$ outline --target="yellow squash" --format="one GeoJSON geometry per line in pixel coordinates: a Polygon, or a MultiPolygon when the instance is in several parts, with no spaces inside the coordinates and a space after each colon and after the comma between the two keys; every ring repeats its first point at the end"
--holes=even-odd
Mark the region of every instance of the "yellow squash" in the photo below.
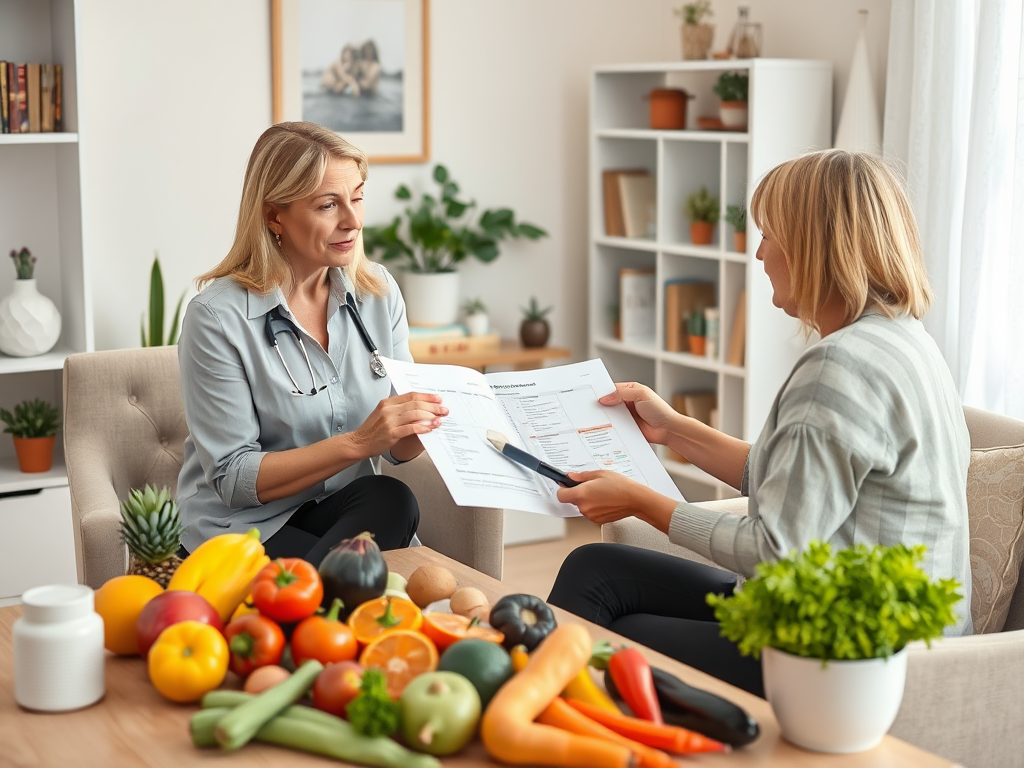
{"type": "Polygon", "coordinates": [[[209,539],[190,554],[174,573],[167,589],[195,592],[208,600],[217,611],[224,623],[228,622],[237,608],[249,594],[251,583],[259,572],[269,561],[259,537],[259,529],[253,528],[246,534],[225,534],[209,539]]]}

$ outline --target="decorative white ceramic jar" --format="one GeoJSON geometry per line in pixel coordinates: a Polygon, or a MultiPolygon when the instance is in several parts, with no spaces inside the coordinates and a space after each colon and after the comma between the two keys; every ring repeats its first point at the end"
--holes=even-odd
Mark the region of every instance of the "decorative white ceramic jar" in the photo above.
{"type": "Polygon", "coordinates": [[[466,325],[470,336],[486,336],[489,330],[489,317],[487,313],[481,312],[476,312],[471,314],[467,314],[464,319],[466,325]]]}
{"type": "Polygon", "coordinates": [[[35,279],[19,279],[14,282],[12,293],[0,301],[0,352],[11,356],[27,357],[43,354],[53,348],[59,338],[61,330],[61,317],[54,303],[38,291],[35,279]]]}
{"type": "Polygon", "coordinates": [[[105,660],[103,619],[94,611],[94,592],[86,585],[49,585],[32,588],[22,595],[23,615],[14,623],[13,634],[15,677],[15,699],[20,706],[31,710],[55,712],[74,710],[89,706],[102,698],[105,691],[104,664],[105,660]]]}
{"type": "Polygon", "coordinates": [[[906,648],[886,659],[830,661],[824,667],[820,659],[800,657],[767,646],[761,651],[765,694],[780,725],[782,735],[792,743],[810,750],[833,753],[849,753],[867,750],[878,744],[894,722],[902,700],[907,668],[906,648]]]}
{"type": "Polygon", "coordinates": [[[409,324],[415,326],[437,326],[455,323],[458,317],[459,303],[459,272],[422,273],[403,270],[401,286],[409,324]]]}

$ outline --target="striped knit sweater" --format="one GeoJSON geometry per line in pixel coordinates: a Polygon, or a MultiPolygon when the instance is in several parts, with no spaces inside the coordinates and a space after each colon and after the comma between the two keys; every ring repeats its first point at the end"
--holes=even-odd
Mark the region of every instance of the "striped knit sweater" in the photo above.
{"type": "Polygon", "coordinates": [[[966,484],[970,453],[969,437],[960,401],[944,359],[918,319],[892,319],[870,312],[811,347],[802,355],[776,398],[762,432],[748,455],[741,491],[749,497],[749,516],[709,511],[683,502],[675,509],[670,526],[670,539],[737,573],[751,576],[757,562],[776,559],[819,538],[841,549],[859,543],[926,545],[924,568],[932,578],[956,578],[963,586],[964,599],[957,606],[959,622],[945,631],[948,636],[972,633],[969,605],[971,590],[966,484]]]}

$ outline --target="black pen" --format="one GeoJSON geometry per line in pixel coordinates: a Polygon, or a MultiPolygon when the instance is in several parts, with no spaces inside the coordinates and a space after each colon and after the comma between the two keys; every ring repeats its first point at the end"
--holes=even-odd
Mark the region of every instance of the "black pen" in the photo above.
{"type": "Polygon", "coordinates": [[[493,430],[487,430],[487,440],[506,457],[519,464],[566,487],[575,487],[580,483],[573,480],[564,473],[547,464],[529,453],[518,448],[510,443],[504,435],[493,430]]]}

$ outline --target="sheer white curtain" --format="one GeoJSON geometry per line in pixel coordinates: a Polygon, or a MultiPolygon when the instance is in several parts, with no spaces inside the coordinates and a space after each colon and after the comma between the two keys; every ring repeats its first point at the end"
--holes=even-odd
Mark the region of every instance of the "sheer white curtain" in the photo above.
{"type": "Polygon", "coordinates": [[[905,167],[923,239],[926,264],[937,299],[924,323],[943,351],[965,403],[1024,419],[1024,45],[1024,0],[893,0],[883,140],[887,157],[896,157],[905,167]]]}

